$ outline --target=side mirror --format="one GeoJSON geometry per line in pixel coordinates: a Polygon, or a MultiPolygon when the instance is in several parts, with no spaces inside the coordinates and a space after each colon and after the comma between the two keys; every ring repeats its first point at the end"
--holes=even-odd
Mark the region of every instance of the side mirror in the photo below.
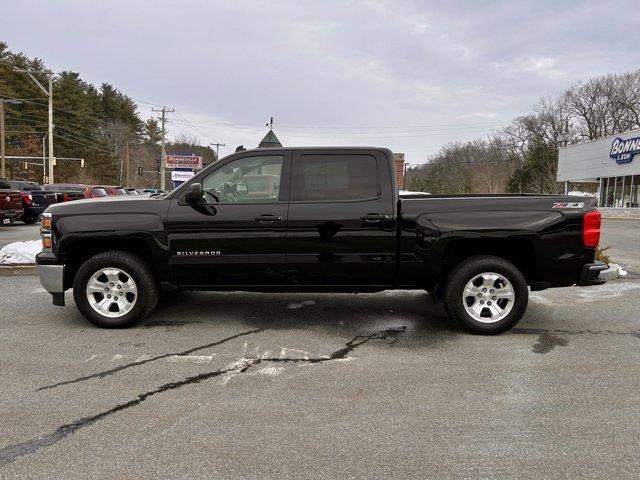
{"type": "Polygon", "coordinates": [[[196,205],[201,203],[203,195],[202,187],[201,183],[192,183],[187,189],[184,195],[185,202],[191,205],[196,205]]]}

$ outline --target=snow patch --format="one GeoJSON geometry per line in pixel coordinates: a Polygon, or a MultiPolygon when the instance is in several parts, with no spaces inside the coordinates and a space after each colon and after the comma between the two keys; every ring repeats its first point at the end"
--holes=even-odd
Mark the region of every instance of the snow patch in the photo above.
{"type": "Polygon", "coordinates": [[[276,376],[280,374],[284,371],[284,367],[272,366],[268,366],[270,367],[266,367],[259,369],[258,373],[269,376],[276,376]]]}
{"type": "Polygon", "coordinates": [[[299,302],[289,303],[286,308],[289,309],[299,309],[304,307],[305,306],[311,306],[316,305],[316,302],[312,300],[304,300],[306,301],[299,302]]]}
{"type": "Polygon", "coordinates": [[[209,363],[212,361],[213,355],[201,356],[203,355],[173,355],[168,357],[167,357],[166,361],[172,363],[209,363]]]}
{"type": "Polygon", "coordinates": [[[7,245],[0,249],[0,264],[4,265],[21,264],[34,264],[36,255],[42,251],[42,244],[40,240],[35,240],[31,241],[15,242],[7,245]]]}
{"type": "Polygon", "coordinates": [[[333,361],[341,363],[346,363],[350,362],[355,358],[353,357],[345,357],[343,358],[338,358],[333,361]]]}

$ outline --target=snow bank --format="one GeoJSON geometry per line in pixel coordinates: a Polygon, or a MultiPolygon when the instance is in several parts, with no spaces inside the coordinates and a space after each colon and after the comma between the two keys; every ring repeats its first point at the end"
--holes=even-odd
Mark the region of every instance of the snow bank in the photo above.
{"type": "Polygon", "coordinates": [[[598,278],[606,280],[612,280],[625,277],[628,273],[623,267],[618,264],[610,263],[607,269],[600,272],[598,278]]]}
{"type": "Polygon", "coordinates": [[[7,245],[0,250],[0,265],[19,264],[34,264],[36,254],[40,253],[42,249],[42,245],[41,240],[34,240],[32,241],[16,242],[7,245]]]}

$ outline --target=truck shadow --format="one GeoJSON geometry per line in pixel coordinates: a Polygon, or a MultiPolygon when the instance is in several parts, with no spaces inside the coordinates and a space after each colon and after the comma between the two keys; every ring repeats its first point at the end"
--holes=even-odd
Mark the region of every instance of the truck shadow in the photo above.
{"type": "Polygon", "coordinates": [[[389,291],[369,294],[303,293],[203,292],[176,292],[165,297],[156,310],[141,324],[142,328],[161,327],[176,327],[192,324],[240,323],[252,328],[277,329],[292,329],[319,328],[328,333],[334,331],[343,334],[356,334],[396,327],[403,327],[414,333],[424,332],[461,333],[460,329],[448,316],[442,305],[425,292],[417,291],[389,291]]]}

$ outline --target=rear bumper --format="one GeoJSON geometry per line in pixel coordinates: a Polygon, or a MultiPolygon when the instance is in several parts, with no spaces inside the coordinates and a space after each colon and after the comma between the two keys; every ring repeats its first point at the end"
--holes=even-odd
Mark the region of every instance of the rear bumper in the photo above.
{"type": "Polygon", "coordinates": [[[25,206],[24,211],[25,215],[39,215],[50,205],[40,205],[36,206],[30,205],[32,206],[25,206]]]}
{"type": "Polygon", "coordinates": [[[602,271],[607,269],[608,265],[601,262],[583,264],[580,277],[577,285],[582,286],[599,285],[604,284],[607,280],[600,279],[598,274],[602,271]]]}
{"type": "Polygon", "coordinates": [[[13,209],[9,210],[0,210],[0,225],[11,223],[18,220],[22,217],[24,211],[21,209],[13,209]],[[9,220],[9,222],[5,222],[5,220],[9,220]]]}

